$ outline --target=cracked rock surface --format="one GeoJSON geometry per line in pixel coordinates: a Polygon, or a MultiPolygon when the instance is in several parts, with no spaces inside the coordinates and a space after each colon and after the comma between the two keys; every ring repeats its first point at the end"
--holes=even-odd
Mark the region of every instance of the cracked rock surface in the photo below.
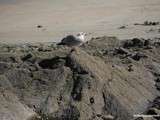
{"type": "MultiPolygon", "coordinates": [[[[133,115],[138,114],[151,114],[158,115],[160,110],[159,104],[160,104],[159,88],[160,78],[160,43],[156,40],[148,40],[136,38],[129,40],[120,41],[114,37],[104,37],[93,38],[87,43],[78,48],[74,51],[70,52],[70,48],[62,46],[57,46],[53,43],[48,43],[40,44],[38,43],[22,45],[10,45],[0,44],[0,99],[1,97],[0,106],[0,120],[127,120],[144,119],[142,118],[134,118],[133,115]]],[[[160,118],[151,118],[156,119],[160,118]]]]}

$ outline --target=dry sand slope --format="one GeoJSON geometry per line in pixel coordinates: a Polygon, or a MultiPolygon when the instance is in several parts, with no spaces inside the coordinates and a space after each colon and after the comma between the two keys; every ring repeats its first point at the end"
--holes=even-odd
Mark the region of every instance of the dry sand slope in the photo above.
{"type": "Polygon", "coordinates": [[[143,37],[160,37],[160,35],[157,30],[160,26],[136,26],[132,24],[137,23],[141,23],[147,20],[156,21],[160,21],[160,0],[99,0],[44,0],[26,0],[28,1],[22,0],[0,0],[0,42],[10,43],[39,42],[58,41],[63,36],[70,33],[74,33],[80,31],[84,31],[90,33],[92,33],[91,36],[104,35],[118,36],[120,38],[143,37]],[[128,25],[126,29],[117,29],[123,25],[128,25]],[[42,25],[42,28],[37,28],[36,25],[42,25]],[[147,32],[152,28],[151,32],[147,32]]]}

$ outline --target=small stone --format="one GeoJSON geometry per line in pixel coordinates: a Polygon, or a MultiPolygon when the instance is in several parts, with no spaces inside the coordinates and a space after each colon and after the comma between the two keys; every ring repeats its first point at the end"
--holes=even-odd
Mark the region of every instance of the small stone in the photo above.
{"type": "Polygon", "coordinates": [[[44,26],[41,25],[37,25],[37,28],[42,28],[44,26]]]}
{"type": "Polygon", "coordinates": [[[135,70],[133,70],[133,65],[129,65],[128,68],[129,73],[130,72],[135,70]]]}
{"type": "Polygon", "coordinates": [[[119,29],[125,29],[126,27],[127,26],[123,26],[119,27],[119,29]]]}

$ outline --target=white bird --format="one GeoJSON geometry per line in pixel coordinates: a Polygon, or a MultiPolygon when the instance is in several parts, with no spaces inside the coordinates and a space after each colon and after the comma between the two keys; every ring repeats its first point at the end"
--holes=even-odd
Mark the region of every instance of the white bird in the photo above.
{"type": "Polygon", "coordinates": [[[69,35],[62,39],[60,43],[56,44],[59,45],[65,45],[69,47],[74,47],[82,45],[84,42],[85,44],[85,39],[86,33],[82,32],[78,33],[75,37],[74,35],[69,35]]]}

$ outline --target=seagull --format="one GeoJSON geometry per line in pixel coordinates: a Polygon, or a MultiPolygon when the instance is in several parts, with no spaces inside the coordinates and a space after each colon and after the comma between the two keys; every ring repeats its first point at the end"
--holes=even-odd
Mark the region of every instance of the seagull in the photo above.
{"type": "Polygon", "coordinates": [[[59,45],[65,45],[69,47],[76,47],[81,46],[84,42],[85,44],[85,39],[86,33],[82,32],[78,33],[75,37],[74,35],[69,35],[63,38],[60,43],[56,44],[59,45]]]}

